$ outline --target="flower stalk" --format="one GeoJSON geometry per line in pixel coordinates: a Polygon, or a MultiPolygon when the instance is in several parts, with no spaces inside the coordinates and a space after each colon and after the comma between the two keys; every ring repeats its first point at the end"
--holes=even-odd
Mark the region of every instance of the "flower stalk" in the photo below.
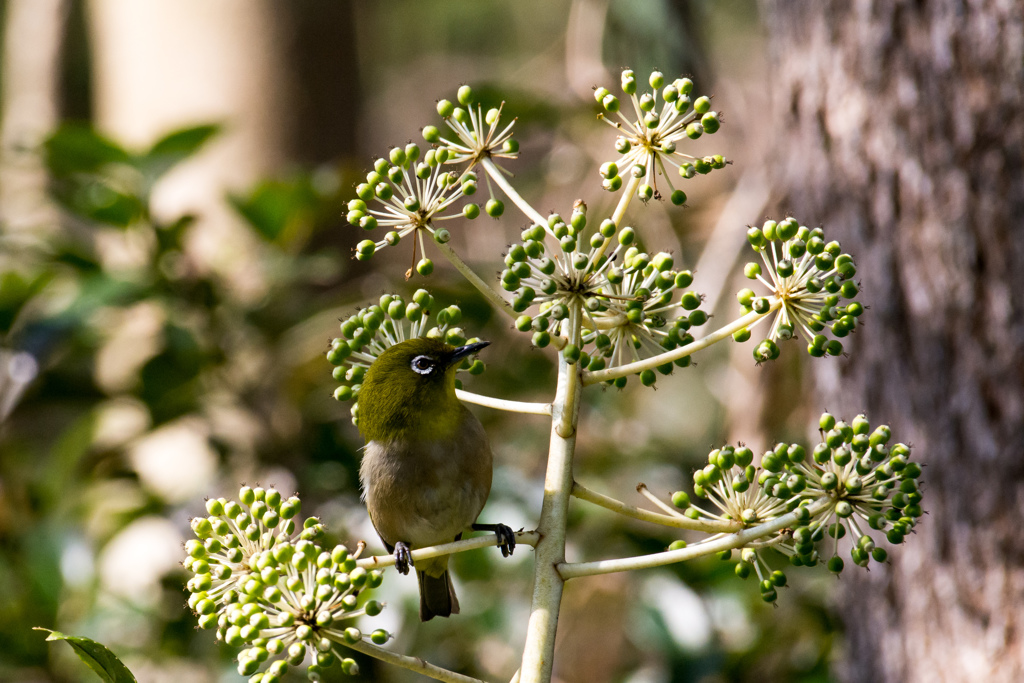
{"type": "Polygon", "coordinates": [[[727,338],[739,331],[752,326],[771,313],[781,307],[782,302],[776,299],[770,301],[770,309],[762,313],[752,311],[722,328],[682,347],[645,359],[600,371],[591,371],[584,374],[583,383],[586,386],[650,370],[693,354],[727,338]]]}
{"type": "Polygon", "coordinates": [[[716,520],[696,520],[680,515],[671,515],[654,512],[633,506],[587,488],[574,481],[571,493],[573,497],[593,504],[621,515],[635,519],[669,527],[712,533],[731,532],[739,530],[742,525],[737,522],[724,522],[716,520]]]}
{"type": "Polygon", "coordinates": [[[538,212],[530,203],[526,201],[508,181],[503,171],[489,158],[484,157],[480,162],[490,178],[495,182],[512,202],[528,217],[537,224],[541,225],[546,224],[547,219],[538,212]]]}
{"type": "MultiPolygon", "coordinates": [[[[800,513],[793,511],[757,526],[748,528],[733,534],[726,534],[676,550],[672,550],[648,555],[588,562],[558,564],[557,570],[564,580],[595,575],[658,567],[706,556],[711,554],[741,547],[759,539],[769,536],[798,522],[800,513]]],[[[827,500],[820,500],[811,504],[809,511],[813,515],[825,510],[831,503],[827,500]]]]}

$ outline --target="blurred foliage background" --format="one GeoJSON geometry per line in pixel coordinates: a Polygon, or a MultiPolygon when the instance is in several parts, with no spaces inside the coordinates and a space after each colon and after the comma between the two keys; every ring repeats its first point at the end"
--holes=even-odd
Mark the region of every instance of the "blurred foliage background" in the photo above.
{"type": "MultiPolygon", "coordinates": [[[[35,625],[94,638],[117,652],[142,681],[237,681],[231,654],[195,627],[185,603],[181,545],[206,496],[234,494],[240,481],[297,491],[340,541],[365,540],[382,552],[358,498],[359,439],[322,356],[341,316],[386,292],[429,286],[440,302],[461,304],[467,332],[495,342],[484,355],[489,370],[466,387],[483,394],[544,401],[553,393],[553,353],[531,347],[439,258],[434,276],[402,281],[409,254],[389,249],[366,265],[350,258],[359,232],[343,223],[343,205],[374,158],[436,120],[433,103],[467,82],[517,116],[522,159],[511,164],[518,189],[540,209],[567,212],[580,196],[596,215],[609,207],[595,169],[612,156],[613,133],[595,120],[592,86],[617,83],[620,67],[691,75],[726,117],[722,132],[697,147],[735,160],[729,171],[691,181],[687,210],[634,206],[628,216],[653,249],[674,251],[677,263],[697,268],[695,287],[716,302],[720,322],[736,314],[729,273],[743,246],[742,226],[762,218],[766,83],[759,58],[765,40],[753,1],[530,0],[519,2],[253,0],[6,0],[3,8],[0,233],[0,680],[92,681],[67,647],[47,645],[35,625]]],[[[777,608],[761,604],[755,587],[733,577],[731,566],[711,560],[640,573],[597,577],[568,584],[555,675],[564,682],[825,681],[838,636],[825,602],[832,579],[820,571],[794,570],[777,608]]],[[[798,362],[755,371],[748,347],[716,349],[652,390],[590,391],[583,410],[576,473],[586,486],[638,504],[634,486],[642,480],[661,493],[681,488],[713,444],[801,439],[808,414],[796,398],[805,385],[798,362]]],[[[516,669],[530,603],[531,551],[525,547],[507,561],[493,551],[458,554],[454,562],[463,615],[419,624],[414,580],[388,573],[383,590],[390,607],[374,623],[397,632],[396,649],[490,680],[507,680],[516,669]]],[[[488,430],[497,458],[493,493],[482,518],[530,529],[539,512],[548,427],[542,419],[475,408],[488,430]]],[[[591,559],[664,550],[674,534],[573,503],[570,557],[591,559]]],[[[497,271],[504,248],[527,222],[510,206],[504,217],[453,227],[453,244],[483,274],[497,271]]],[[[364,680],[409,681],[414,675],[361,658],[364,680]]]]}

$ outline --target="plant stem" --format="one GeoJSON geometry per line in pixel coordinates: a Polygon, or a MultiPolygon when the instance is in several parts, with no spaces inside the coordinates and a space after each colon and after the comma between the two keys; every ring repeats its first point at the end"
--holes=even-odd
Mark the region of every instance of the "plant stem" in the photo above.
{"type": "Polygon", "coordinates": [[[462,401],[499,410],[526,414],[551,415],[551,403],[530,403],[496,398],[477,394],[460,389],[456,389],[456,395],[462,401]]]}
{"type": "Polygon", "coordinates": [[[490,158],[484,158],[480,163],[491,178],[503,191],[506,195],[523,213],[537,224],[547,226],[547,220],[522,197],[508,181],[504,174],[494,163],[490,158]]]}
{"type": "MultiPolygon", "coordinates": [[[[411,556],[414,562],[423,559],[452,554],[482,548],[498,546],[494,534],[488,534],[481,536],[450,543],[416,549],[411,552],[411,556]]],[[[364,558],[357,560],[357,566],[369,569],[391,566],[395,564],[395,555],[382,555],[364,558]]],[[[517,544],[535,546],[540,538],[538,533],[532,531],[528,532],[520,531],[515,534],[517,544]]]]}
{"type": "Polygon", "coordinates": [[[782,305],[782,300],[771,297],[771,307],[764,313],[750,312],[726,326],[708,335],[676,349],[642,360],[604,370],[584,373],[583,382],[585,386],[638,373],[644,370],[656,368],[661,365],[683,358],[723,340],[728,338],[737,331],[749,326],[772,313],[782,305]]]}
{"type": "Polygon", "coordinates": [[[448,245],[434,242],[436,246],[455,268],[497,308],[514,319],[518,316],[507,301],[495,290],[491,287],[465,263],[457,253],[448,245]]]}
{"type": "Polygon", "coordinates": [[[346,642],[342,643],[347,647],[377,659],[424,675],[434,679],[448,683],[484,683],[480,680],[439,667],[420,658],[412,657],[389,651],[363,640],[358,640],[353,643],[346,642]]]}
{"type": "MultiPolygon", "coordinates": [[[[728,534],[677,550],[648,555],[580,563],[560,563],[556,569],[565,580],[579,577],[656,567],[688,560],[718,552],[740,547],[752,541],[796,524],[798,521],[796,512],[791,512],[757,526],[748,528],[734,534],[728,534]]],[[[834,503],[829,496],[810,504],[809,509],[812,517],[834,503]]]]}
{"type": "MultiPolygon", "coordinates": [[[[637,178],[630,174],[630,178],[625,187],[611,218],[616,227],[619,228],[623,217],[631,202],[641,181],[641,178],[637,178]]],[[[611,242],[611,238],[605,240],[593,259],[594,262],[599,261],[606,251],[608,246],[611,242]]]]}
{"type": "Polygon", "coordinates": [[[709,533],[732,532],[738,531],[743,526],[738,522],[725,522],[714,520],[694,520],[684,516],[672,516],[638,508],[586,488],[575,481],[571,492],[573,497],[593,504],[624,516],[669,527],[700,531],[709,533]]]}
{"type": "Polygon", "coordinates": [[[570,365],[560,353],[559,359],[557,392],[552,407],[552,427],[541,517],[537,530],[540,539],[536,547],[533,598],[521,668],[521,683],[548,683],[551,678],[556,630],[564,581],[556,567],[564,561],[568,505],[572,486],[572,464],[576,438],[580,394],[582,389],[579,365],[570,365]]]}

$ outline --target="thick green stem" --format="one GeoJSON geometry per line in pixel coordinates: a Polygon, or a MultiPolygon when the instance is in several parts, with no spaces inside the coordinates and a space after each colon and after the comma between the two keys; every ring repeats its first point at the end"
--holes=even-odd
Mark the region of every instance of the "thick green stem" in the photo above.
{"type": "Polygon", "coordinates": [[[776,310],[782,305],[782,301],[773,297],[769,310],[764,313],[751,312],[708,335],[686,345],[646,359],[596,372],[588,372],[584,375],[583,382],[585,386],[638,373],[648,369],[654,369],[660,366],[685,357],[730,337],[736,332],[755,323],[776,310]]]}
{"type": "Polygon", "coordinates": [[[561,354],[559,360],[557,393],[553,403],[551,436],[541,516],[537,531],[541,538],[536,547],[533,599],[521,669],[521,683],[549,683],[551,678],[556,630],[564,581],[556,567],[564,562],[568,506],[573,482],[572,472],[580,394],[582,389],[579,365],[569,365],[561,354]]]}

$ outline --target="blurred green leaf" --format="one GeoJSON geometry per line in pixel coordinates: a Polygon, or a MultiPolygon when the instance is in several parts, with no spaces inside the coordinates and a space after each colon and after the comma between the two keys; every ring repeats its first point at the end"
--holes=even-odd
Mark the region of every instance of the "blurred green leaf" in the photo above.
{"type": "Polygon", "coordinates": [[[211,360],[203,352],[192,333],[184,328],[171,324],[166,324],[163,335],[164,349],[145,364],[140,371],[141,385],[138,396],[150,406],[154,424],[161,424],[197,408],[199,388],[196,381],[204,367],[211,360]]]}
{"type": "Polygon", "coordinates": [[[0,274],[0,334],[5,334],[9,332],[19,312],[30,299],[41,291],[50,278],[49,274],[44,272],[35,274],[27,277],[14,271],[8,271],[0,274]]]}
{"type": "Polygon", "coordinates": [[[219,124],[205,124],[176,130],[166,135],[155,143],[148,152],[141,156],[137,161],[139,168],[153,179],[162,175],[175,165],[199,151],[210,139],[219,134],[222,128],[219,124]]]}
{"type": "Polygon", "coordinates": [[[549,98],[541,97],[535,92],[495,84],[488,82],[474,83],[473,90],[475,100],[485,108],[497,107],[508,103],[503,111],[502,119],[507,125],[514,117],[517,121],[517,130],[522,130],[523,126],[538,125],[545,128],[552,128],[565,116],[566,112],[553,104],[549,98]]]}
{"type": "Polygon", "coordinates": [[[77,124],[65,124],[44,141],[45,159],[51,172],[58,177],[66,176],[76,173],[94,173],[105,165],[113,163],[130,163],[131,155],[118,145],[90,128],[77,124]]]}
{"type": "Polygon", "coordinates": [[[98,179],[91,182],[76,185],[68,197],[59,197],[68,208],[78,214],[95,221],[122,228],[127,227],[143,215],[144,207],[138,197],[119,191],[106,182],[98,179]]]}
{"type": "Polygon", "coordinates": [[[82,661],[98,674],[101,679],[107,683],[136,683],[136,679],[128,669],[111,651],[101,644],[84,637],[66,635],[56,631],[37,627],[33,630],[48,631],[47,641],[65,641],[71,646],[82,661]]]}
{"type": "Polygon", "coordinates": [[[307,218],[316,206],[317,198],[308,182],[303,179],[291,182],[279,181],[265,181],[256,186],[248,196],[234,194],[229,197],[231,204],[256,230],[264,238],[269,241],[274,241],[283,235],[292,222],[307,218]]]}
{"type": "Polygon", "coordinates": [[[145,285],[102,274],[97,274],[81,278],[78,295],[65,310],[60,313],[58,317],[67,318],[77,325],[81,323],[99,308],[103,306],[128,306],[147,296],[149,288],[145,285]]]}
{"type": "Polygon", "coordinates": [[[221,131],[221,126],[217,124],[207,124],[185,128],[171,132],[156,142],[146,155],[150,157],[165,156],[176,156],[182,158],[195,153],[210,139],[221,131]]]}

